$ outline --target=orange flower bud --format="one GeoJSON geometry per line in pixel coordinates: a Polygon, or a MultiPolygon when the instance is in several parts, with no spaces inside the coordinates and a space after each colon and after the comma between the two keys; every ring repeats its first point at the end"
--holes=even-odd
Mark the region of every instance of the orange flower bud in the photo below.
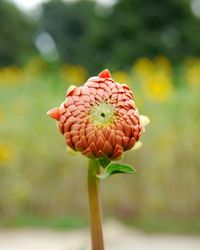
{"type": "Polygon", "coordinates": [[[79,87],[72,86],[67,93],[67,97],[64,103],[58,108],[51,109],[47,114],[58,121],[60,131],[64,135],[67,146],[68,146],[75,151],[80,151],[81,153],[89,158],[108,158],[111,160],[121,157],[124,151],[131,149],[139,139],[144,128],[144,126],[140,121],[140,116],[133,100],[133,93],[127,85],[115,82],[111,77],[110,72],[106,69],[97,76],[89,78],[85,84],[79,87]]]}

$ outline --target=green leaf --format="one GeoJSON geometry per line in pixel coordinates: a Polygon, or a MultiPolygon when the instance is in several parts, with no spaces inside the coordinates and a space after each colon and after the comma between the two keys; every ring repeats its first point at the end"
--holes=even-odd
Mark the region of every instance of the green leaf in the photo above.
{"type": "Polygon", "coordinates": [[[127,174],[131,174],[136,172],[136,171],[132,166],[125,164],[117,164],[113,163],[115,164],[109,164],[105,169],[103,174],[101,175],[97,175],[97,177],[101,179],[105,179],[114,174],[120,173],[125,174],[125,173],[127,174]]]}
{"type": "Polygon", "coordinates": [[[104,168],[109,164],[110,164],[111,161],[107,158],[104,158],[99,160],[101,166],[104,168]]]}

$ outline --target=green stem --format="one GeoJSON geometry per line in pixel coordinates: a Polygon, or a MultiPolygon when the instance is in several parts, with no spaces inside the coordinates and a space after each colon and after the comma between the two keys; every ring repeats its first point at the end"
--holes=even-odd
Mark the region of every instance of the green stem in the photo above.
{"type": "Polygon", "coordinates": [[[102,227],[101,214],[100,200],[99,193],[99,181],[100,181],[96,176],[100,171],[100,166],[98,161],[96,160],[89,160],[88,177],[88,190],[89,200],[90,216],[91,230],[92,246],[92,250],[104,250],[103,235],[102,227]]]}

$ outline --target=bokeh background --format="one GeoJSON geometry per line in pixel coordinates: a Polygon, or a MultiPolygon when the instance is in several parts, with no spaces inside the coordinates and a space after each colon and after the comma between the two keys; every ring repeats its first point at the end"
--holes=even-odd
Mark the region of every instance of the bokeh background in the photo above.
{"type": "Polygon", "coordinates": [[[134,92],[136,103],[141,113],[150,116],[151,123],[142,138],[143,146],[139,151],[125,153],[124,161],[134,166],[137,170],[136,175],[116,175],[102,183],[102,197],[104,218],[115,218],[136,227],[152,232],[200,233],[200,63],[200,0],[151,0],[63,1],[59,0],[46,1],[0,0],[0,226],[40,226],[64,228],[73,228],[88,225],[88,213],[86,181],[87,169],[87,158],[67,154],[64,140],[56,129],[55,123],[46,116],[46,111],[60,104],[64,99],[68,86],[82,84],[90,75],[96,75],[105,68],[109,68],[114,79],[121,83],[127,83],[134,92]]]}

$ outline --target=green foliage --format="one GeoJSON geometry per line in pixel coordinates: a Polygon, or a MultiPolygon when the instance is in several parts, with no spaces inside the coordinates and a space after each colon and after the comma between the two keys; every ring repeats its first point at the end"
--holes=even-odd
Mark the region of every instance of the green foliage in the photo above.
{"type": "Polygon", "coordinates": [[[100,165],[104,168],[110,163],[110,160],[108,158],[104,158],[99,160],[100,161],[100,165]]]}
{"type": "Polygon", "coordinates": [[[52,1],[44,5],[44,10],[41,22],[41,27],[49,32],[56,42],[62,61],[81,64],[92,72],[94,72],[108,66],[112,70],[129,68],[134,60],[139,57],[144,56],[152,57],[159,54],[164,54],[174,61],[179,61],[189,55],[200,55],[200,33],[198,32],[200,24],[200,19],[194,16],[190,8],[190,0],[181,1],[163,0],[165,1],[145,0],[140,1],[132,0],[119,1],[111,9],[102,6],[97,8],[94,3],[87,1],[82,1],[74,3],[65,3],[61,1],[52,1]]]}
{"type": "Polygon", "coordinates": [[[28,58],[33,52],[32,36],[33,30],[33,26],[29,23],[28,18],[23,15],[14,5],[7,1],[3,0],[0,3],[0,60],[0,66],[4,66],[12,64],[21,64],[23,60],[28,58]]]}
{"type": "Polygon", "coordinates": [[[200,43],[197,44],[196,40],[200,41],[200,35],[198,31],[200,23],[200,20],[193,15],[190,9],[190,1],[179,1],[163,0],[165,1],[145,0],[140,1],[134,0],[122,0],[117,3],[107,21],[112,26],[112,30],[110,34],[108,44],[112,44],[112,46],[108,48],[105,44],[104,50],[106,50],[108,63],[113,65],[114,68],[122,69],[127,65],[131,65],[133,59],[143,56],[147,56],[151,57],[160,54],[167,55],[169,58],[177,61],[183,58],[187,55],[196,54],[200,54],[200,43]]]}
{"type": "Polygon", "coordinates": [[[4,0],[0,2],[0,65],[5,65],[19,63],[28,57],[34,51],[32,42],[36,34],[45,31],[49,33],[55,42],[61,62],[83,65],[92,73],[97,72],[108,65],[111,70],[116,70],[129,69],[135,59],[142,56],[151,57],[161,54],[165,55],[175,62],[179,62],[187,56],[194,55],[200,55],[200,34],[199,29],[200,23],[200,19],[193,14],[191,10],[191,0],[178,1],[166,0],[161,1],[151,0],[120,0],[112,7],[99,6],[93,1],[86,0],[70,2],[59,0],[51,0],[42,5],[43,10],[40,18],[34,23],[26,17],[8,1],[4,0]]]}
{"type": "Polygon", "coordinates": [[[75,229],[83,227],[87,225],[86,220],[85,218],[76,216],[64,217],[59,217],[61,216],[55,217],[36,216],[29,214],[24,214],[16,217],[11,220],[2,219],[0,223],[0,226],[13,227],[27,227],[46,228],[67,229],[75,229]]]}
{"type": "Polygon", "coordinates": [[[103,174],[99,175],[96,176],[101,179],[106,179],[110,176],[114,174],[131,174],[137,171],[131,166],[126,164],[124,164],[110,163],[104,170],[103,174]]]}
{"type": "Polygon", "coordinates": [[[61,60],[68,63],[78,64],[82,64],[82,57],[81,59],[82,50],[86,50],[89,51],[89,49],[83,40],[87,32],[92,21],[92,16],[94,9],[94,4],[90,1],[80,1],[72,3],[60,1],[51,1],[43,4],[43,14],[41,18],[39,28],[48,32],[53,38],[55,42],[59,52],[61,60]]]}

